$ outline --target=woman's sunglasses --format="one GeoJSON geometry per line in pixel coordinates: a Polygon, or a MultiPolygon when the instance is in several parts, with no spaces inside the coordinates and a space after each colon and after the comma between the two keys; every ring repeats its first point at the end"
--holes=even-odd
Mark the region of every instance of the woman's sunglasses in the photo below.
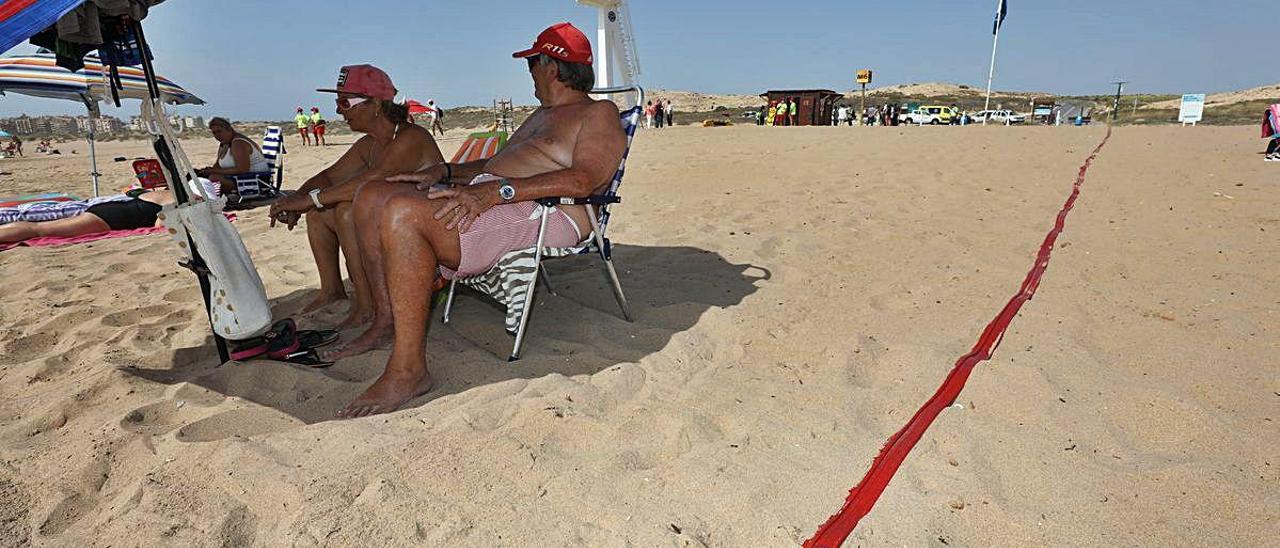
{"type": "Polygon", "coordinates": [[[366,97],[355,97],[345,98],[339,97],[335,101],[339,110],[348,110],[368,100],[366,97]]]}

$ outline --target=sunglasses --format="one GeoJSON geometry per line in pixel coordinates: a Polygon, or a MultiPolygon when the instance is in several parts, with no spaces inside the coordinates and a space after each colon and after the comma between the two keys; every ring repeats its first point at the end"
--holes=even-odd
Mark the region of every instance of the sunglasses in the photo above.
{"type": "Polygon", "coordinates": [[[368,100],[368,97],[359,97],[343,98],[339,97],[335,101],[339,110],[348,110],[368,100]]]}

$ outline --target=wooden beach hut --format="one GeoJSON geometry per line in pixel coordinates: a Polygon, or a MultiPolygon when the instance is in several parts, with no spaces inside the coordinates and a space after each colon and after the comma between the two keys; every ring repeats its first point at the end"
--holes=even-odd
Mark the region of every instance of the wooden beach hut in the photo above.
{"type": "Polygon", "coordinates": [[[805,89],[803,90],[771,90],[761,94],[771,106],[783,100],[788,101],[794,99],[797,103],[797,113],[795,125],[807,126],[812,125],[831,125],[834,107],[843,96],[835,91],[823,89],[805,89]]]}

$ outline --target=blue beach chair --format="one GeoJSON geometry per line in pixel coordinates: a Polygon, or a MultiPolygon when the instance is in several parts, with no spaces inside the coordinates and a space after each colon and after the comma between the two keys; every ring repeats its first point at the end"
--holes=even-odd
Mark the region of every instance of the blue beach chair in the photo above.
{"type": "MultiPolygon", "coordinates": [[[[621,113],[621,122],[627,141],[622,160],[605,193],[584,198],[546,198],[537,200],[543,207],[537,244],[533,247],[511,252],[504,256],[487,272],[471,277],[451,280],[442,321],[449,324],[454,296],[459,284],[467,286],[495,300],[506,307],[505,328],[516,339],[508,361],[518,361],[528,324],[531,305],[539,276],[554,296],[542,262],[546,259],[574,255],[598,253],[604,263],[615,297],[625,319],[632,322],[631,312],[611,257],[611,242],[605,235],[611,215],[611,206],[622,201],[617,192],[624,176],[626,163],[634,135],[642,114],[642,107],[637,106],[621,113]],[[579,246],[563,248],[543,247],[548,215],[555,205],[586,205],[592,229],[591,237],[579,246]]],[[[637,105],[644,104],[644,91],[638,86],[593,90],[591,94],[602,95],[633,93],[638,95],[637,105]]]]}
{"type": "Polygon", "coordinates": [[[268,204],[282,196],[281,187],[283,183],[283,162],[282,155],[286,152],[284,148],[283,134],[280,126],[268,126],[264,133],[261,148],[263,155],[268,163],[268,170],[263,172],[248,173],[231,176],[235,181],[240,199],[236,203],[228,203],[227,210],[240,210],[253,208],[268,204]]]}

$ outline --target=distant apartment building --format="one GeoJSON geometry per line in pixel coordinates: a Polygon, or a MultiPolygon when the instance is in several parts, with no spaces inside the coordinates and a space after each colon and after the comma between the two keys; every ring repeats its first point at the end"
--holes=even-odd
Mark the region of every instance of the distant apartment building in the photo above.
{"type": "Polygon", "coordinates": [[[6,130],[16,134],[28,135],[34,132],[34,126],[32,118],[24,114],[15,118],[7,119],[6,122],[10,125],[6,130]]]}
{"type": "Polygon", "coordinates": [[[124,122],[114,117],[107,116],[98,118],[95,121],[95,128],[98,133],[118,134],[123,132],[125,128],[124,122]]]}

